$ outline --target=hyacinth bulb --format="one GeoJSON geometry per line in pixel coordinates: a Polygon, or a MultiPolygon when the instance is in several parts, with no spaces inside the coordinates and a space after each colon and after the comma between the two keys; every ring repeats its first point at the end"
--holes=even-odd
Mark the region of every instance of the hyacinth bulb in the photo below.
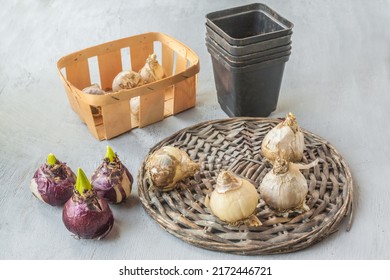
{"type": "Polygon", "coordinates": [[[34,195],[36,197],[43,202],[53,206],[58,206],[62,205],[72,196],[73,192],[73,188],[76,181],[76,176],[72,170],[64,163],[58,160],[53,154],[49,154],[46,162],[42,164],[34,174],[32,179],[30,183],[30,189],[34,195]]]}
{"type": "Polygon", "coordinates": [[[110,146],[107,146],[106,154],[102,162],[98,167],[93,174],[91,178],[91,183],[93,187],[97,194],[105,199],[109,202],[114,203],[120,203],[126,200],[130,196],[132,188],[133,178],[128,170],[119,159],[118,155],[114,152],[110,146]]]}
{"type": "Polygon", "coordinates": [[[260,195],[267,205],[278,213],[281,213],[295,211],[300,212],[309,210],[305,203],[308,190],[308,185],[306,179],[300,171],[300,169],[308,169],[318,164],[318,160],[316,160],[311,163],[306,165],[302,164],[297,164],[289,162],[283,159],[277,158],[274,163],[273,169],[265,175],[260,185],[260,195]]]}
{"type": "Polygon", "coordinates": [[[157,55],[153,53],[153,54],[149,55],[144,66],[143,67],[139,72],[142,78],[142,79],[145,84],[153,82],[162,79],[166,76],[165,71],[161,65],[159,63],[157,59],[157,55]]]}
{"type": "Polygon", "coordinates": [[[304,140],[304,136],[299,127],[295,117],[292,113],[289,113],[284,121],[283,121],[270,130],[265,136],[262,142],[261,150],[264,157],[273,162],[274,162],[276,158],[280,158],[290,162],[297,162],[301,160],[303,156],[303,152],[305,148],[304,140]]]}
{"type": "Polygon", "coordinates": [[[193,175],[200,170],[200,166],[197,162],[192,161],[186,152],[178,148],[171,146],[164,146],[153,153],[149,158],[146,164],[146,169],[149,176],[154,186],[159,189],[163,191],[169,191],[175,188],[177,183],[182,180],[193,175]]]}
{"type": "Polygon", "coordinates": [[[223,221],[230,223],[236,223],[244,220],[250,218],[249,225],[252,226],[259,226],[262,224],[254,214],[259,200],[258,194],[254,185],[246,179],[241,178],[229,171],[223,171],[218,175],[215,189],[210,196],[207,196],[205,202],[213,214],[223,221]]]}
{"type": "Polygon", "coordinates": [[[119,91],[125,89],[131,89],[136,87],[142,84],[143,83],[142,78],[139,73],[136,72],[131,70],[126,70],[117,74],[117,75],[114,79],[112,85],[112,91],[114,92],[119,91]]]}
{"type": "Polygon", "coordinates": [[[92,85],[87,87],[82,90],[83,92],[94,95],[102,95],[106,94],[106,92],[100,88],[101,87],[97,84],[92,84],[92,85]]]}
{"type": "Polygon", "coordinates": [[[102,239],[111,231],[114,222],[114,218],[111,210],[107,202],[102,198],[97,195],[82,169],[80,167],[78,171],[76,184],[74,188],[74,194],[64,205],[62,216],[63,222],[66,228],[78,238],[89,239],[102,239]]]}

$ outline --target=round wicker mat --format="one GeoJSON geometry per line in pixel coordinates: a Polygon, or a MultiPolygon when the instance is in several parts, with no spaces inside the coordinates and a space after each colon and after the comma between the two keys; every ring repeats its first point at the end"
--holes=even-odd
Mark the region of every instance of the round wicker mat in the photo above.
{"type": "Polygon", "coordinates": [[[261,118],[231,118],[223,120],[210,121],[186,128],[163,140],[153,147],[143,162],[138,175],[138,191],[141,202],[149,215],[154,219],[167,231],[177,237],[193,245],[208,249],[238,254],[252,255],[286,253],[300,250],[320,241],[337,230],[344,217],[350,216],[348,230],[352,220],[352,205],[353,187],[351,174],[346,163],[338,152],[325,140],[303,129],[306,147],[302,161],[308,163],[318,158],[322,159],[316,167],[302,172],[307,179],[309,191],[306,201],[311,210],[302,214],[290,214],[287,218],[274,215],[261,198],[255,213],[264,225],[256,228],[249,228],[243,225],[238,227],[232,226],[213,216],[204,204],[205,196],[213,190],[216,178],[221,170],[230,170],[243,177],[250,179],[258,186],[267,172],[272,168],[260,155],[262,139],[269,130],[281,120],[261,118]],[[173,145],[186,151],[192,159],[202,164],[199,173],[180,182],[176,188],[169,192],[162,192],[153,188],[149,188],[151,184],[144,169],[148,157],[157,149],[166,145],[173,145]]]}

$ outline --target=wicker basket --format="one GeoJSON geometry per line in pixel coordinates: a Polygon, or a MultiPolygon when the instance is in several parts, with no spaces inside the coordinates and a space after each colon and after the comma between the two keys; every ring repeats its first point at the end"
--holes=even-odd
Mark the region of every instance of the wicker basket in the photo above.
{"type": "Polygon", "coordinates": [[[88,127],[91,133],[99,140],[109,139],[130,130],[135,127],[142,127],[160,121],[165,117],[178,113],[195,106],[196,100],[196,81],[199,70],[199,58],[193,51],[173,38],[161,33],[147,33],[106,43],[76,52],[61,58],[57,63],[58,72],[63,83],[71,106],[81,119],[88,127]],[[84,93],[80,91],[91,84],[91,72],[97,69],[90,69],[89,59],[97,57],[98,65],[97,71],[100,76],[101,89],[110,90],[114,78],[122,69],[122,59],[131,60],[131,69],[138,72],[145,63],[146,59],[151,53],[161,53],[162,59],[161,63],[167,75],[164,79],[135,88],[99,96],[84,93]],[[130,112],[130,99],[140,95],[139,119],[132,118],[130,112]],[[130,57],[124,58],[121,49],[129,48],[130,57]],[[93,114],[93,109],[97,109],[100,114],[93,114]]]}
{"type": "Polygon", "coordinates": [[[257,217],[262,221],[263,225],[255,228],[249,228],[245,226],[232,226],[211,215],[204,203],[205,196],[214,189],[216,177],[221,170],[230,170],[250,180],[258,187],[267,172],[272,168],[260,155],[262,140],[266,133],[280,121],[261,118],[234,118],[203,123],[184,129],[165,139],[152,148],[141,166],[138,176],[138,192],[145,211],[168,232],[189,243],[207,249],[246,255],[273,254],[297,251],[317,243],[336,231],[345,216],[350,216],[348,231],[352,222],[353,186],[351,174],[346,163],[336,150],[325,140],[303,129],[306,147],[304,153],[303,162],[309,163],[318,157],[323,160],[313,169],[303,171],[309,187],[307,202],[310,210],[302,214],[291,214],[287,217],[276,216],[261,198],[256,210],[257,217]],[[146,161],[153,151],[165,145],[173,145],[185,150],[191,158],[201,164],[201,171],[193,177],[184,180],[171,192],[161,192],[152,187],[144,168],[146,161]]]}

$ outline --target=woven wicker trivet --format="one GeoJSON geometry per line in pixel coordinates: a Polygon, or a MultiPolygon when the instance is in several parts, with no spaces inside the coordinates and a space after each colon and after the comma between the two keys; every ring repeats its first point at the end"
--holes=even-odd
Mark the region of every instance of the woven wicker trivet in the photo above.
{"type": "Polygon", "coordinates": [[[302,161],[307,163],[319,158],[323,160],[313,169],[303,171],[309,186],[307,201],[310,211],[302,214],[292,214],[288,218],[276,216],[261,199],[256,212],[263,225],[256,228],[249,228],[245,226],[234,227],[213,216],[204,204],[205,196],[213,190],[216,177],[221,170],[230,170],[253,181],[258,187],[264,176],[272,167],[260,155],[262,139],[269,130],[281,120],[258,118],[230,118],[230,119],[205,122],[182,130],[163,140],[152,148],[142,164],[138,176],[138,191],[140,199],[148,214],[160,224],[166,231],[191,244],[208,249],[238,254],[251,255],[286,253],[300,250],[320,241],[337,230],[344,217],[350,216],[348,231],[352,222],[353,186],[351,174],[346,163],[338,152],[325,140],[303,129],[306,147],[302,161]],[[176,189],[166,193],[150,188],[150,182],[145,173],[145,163],[152,152],[165,145],[172,145],[187,151],[191,158],[201,164],[201,171],[193,177],[183,180],[176,189]]]}

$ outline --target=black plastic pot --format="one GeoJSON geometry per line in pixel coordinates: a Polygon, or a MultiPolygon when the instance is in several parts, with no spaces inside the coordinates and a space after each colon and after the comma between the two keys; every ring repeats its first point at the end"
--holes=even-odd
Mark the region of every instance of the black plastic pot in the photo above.
{"type": "MultiPolygon", "coordinates": [[[[206,42],[213,46],[220,53],[227,57],[230,60],[240,62],[244,62],[268,55],[270,55],[281,52],[290,50],[291,48],[291,41],[284,45],[269,49],[250,54],[236,56],[229,53],[219,45],[216,41],[206,34],[206,42]]],[[[206,28],[208,28],[207,25],[206,28]]]]}
{"type": "Polygon", "coordinates": [[[223,38],[215,32],[211,31],[212,36],[208,35],[211,38],[218,44],[226,51],[230,54],[236,56],[246,55],[251,54],[270,49],[282,46],[287,44],[291,42],[291,38],[292,32],[285,36],[272,39],[251,44],[242,46],[237,46],[231,45],[223,38]]]}
{"type": "Polygon", "coordinates": [[[277,59],[267,61],[242,67],[232,67],[225,61],[221,57],[211,54],[215,82],[219,104],[225,113],[230,117],[237,116],[267,117],[276,109],[284,71],[285,64],[288,60],[289,56],[282,57],[277,59]]]}
{"type": "Polygon", "coordinates": [[[266,61],[282,57],[291,54],[291,46],[285,51],[277,52],[272,54],[261,56],[257,57],[259,58],[254,58],[250,60],[242,61],[238,60],[232,60],[230,59],[222,53],[221,54],[220,49],[215,48],[215,47],[207,42],[207,37],[206,39],[206,45],[210,53],[214,55],[219,56],[227,62],[230,66],[237,67],[241,67],[266,61]]]}
{"type": "Polygon", "coordinates": [[[293,23],[284,18],[275,11],[263,4],[259,3],[255,3],[253,4],[247,5],[219,11],[213,12],[206,15],[207,24],[211,27],[214,32],[218,34],[231,45],[241,46],[255,43],[271,39],[288,35],[291,31],[293,27],[293,23]]]}

